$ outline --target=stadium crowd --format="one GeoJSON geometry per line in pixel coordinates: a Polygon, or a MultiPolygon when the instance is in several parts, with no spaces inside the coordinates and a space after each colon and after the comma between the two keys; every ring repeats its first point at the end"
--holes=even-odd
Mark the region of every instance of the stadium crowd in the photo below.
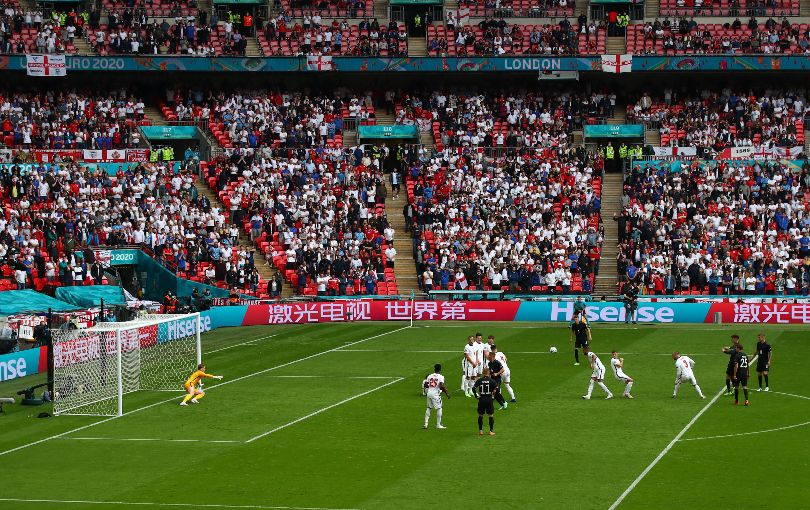
{"type": "Polygon", "coordinates": [[[806,213],[810,187],[810,166],[805,160],[801,168],[783,160],[704,162],[695,161],[678,169],[637,164],[626,180],[624,212],[618,218],[620,250],[618,266],[620,276],[639,280],[653,294],[691,293],[716,294],[807,294],[810,283],[810,218],[806,213]]]}
{"type": "Polygon", "coordinates": [[[121,90],[91,93],[76,90],[68,91],[21,92],[10,90],[0,92],[0,132],[3,144],[9,147],[48,149],[106,149],[135,147],[141,142],[137,125],[144,122],[144,101],[121,88],[121,90]]]}
{"type": "Polygon", "coordinates": [[[527,150],[499,157],[489,157],[482,151],[445,149],[439,155],[409,167],[408,191],[416,241],[415,255],[423,289],[502,289],[514,292],[589,292],[592,288],[592,276],[598,272],[602,237],[599,222],[601,203],[601,159],[591,159],[582,149],[550,150],[527,150]]]}
{"type": "Polygon", "coordinates": [[[662,146],[689,146],[719,151],[727,147],[774,147],[791,148],[804,145],[804,120],[807,110],[807,101],[803,92],[773,90],[758,94],[754,92],[736,91],[728,89],[717,91],[705,90],[697,94],[684,94],[667,88],[661,97],[654,98],[646,92],[636,103],[628,106],[627,117],[629,122],[641,122],[659,128],[662,146]]]}

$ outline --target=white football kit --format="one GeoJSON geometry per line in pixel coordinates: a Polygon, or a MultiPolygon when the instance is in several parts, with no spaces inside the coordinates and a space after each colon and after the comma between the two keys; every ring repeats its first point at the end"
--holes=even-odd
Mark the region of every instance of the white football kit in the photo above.
{"type": "Polygon", "coordinates": [[[495,359],[500,362],[503,368],[503,372],[501,377],[502,383],[510,383],[510,370],[508,366],[506,356],[500,351],[495,354],[495,359]]]}
{"type": "Polygon", "coordinates": [[[484,355],[484,344],[476,341],[473,345],[475,347],[475,351],[476,355],[475,359],[477,363],[475,375],[482,375],[485,364],[484,355]]]}
{"type": "Polygon", "coordinates": [[[427,407],[430,409],[441,409],[442,405],[441,392],[441,385],[444,384],[444,377],[440,374],[434,373],[426,377],[423,383],[423,388],[425,388],[425,393],[427,400],[427,407]]]}
{"type": "Polygon", "coordinates": [[[626,382],[631,378],[625,374],[622,368],[618,365],[622,362],[617,358],[612,358],[611,363],[614,375],[617,379],[621,381],[626,382]]]}
{"type": "Polygon", "coordinates": [[[474,377],[476,374],[476,368],[473,363],[469,363],[468,359],[475,361],[477,357],[475,344],[465,344],[464,349],[464,355],[462,363],[464,371],[464,375],[468,377],[474,377]]]}
{"type": "Polygon", "coordinates": [[[687,356],[681,356],[675,361],[676,371],[676,379],[681,382],[689,382],[693,385],[697,384],[693,369],[695,362],[687,356]]]}
{"type": "Polygon", "coordinates": [[[592,351],[588,353],[589,359],[593,372],[591,377],[599,380],[603,380],[605,375],[605,367],[601,361],[595,353],[592,351]]]}

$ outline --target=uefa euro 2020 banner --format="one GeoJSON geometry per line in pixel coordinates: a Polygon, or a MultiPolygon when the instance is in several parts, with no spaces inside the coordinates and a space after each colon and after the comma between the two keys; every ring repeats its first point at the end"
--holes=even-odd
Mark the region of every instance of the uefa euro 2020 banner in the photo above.
{"type": "MultiPolygon", "coordinates": [[[[381,301],[358,299],[308,303],[304,302],[217,307],[203,313],[202,332],[227,326],[335,322],[431,320],[446,321],[516,321],[569,322],[573,315],[574,302],[465,301],[381,301]]],[[[695,303],[639,302],[636,319],[640,323],[714,323],[715,314],[719,313],[723,323],[810,324],[810,303],[695,303]]],[[[587,302],[586,315],[590,322],[624,322],[626,312],[622,302],[587,302]]]]}

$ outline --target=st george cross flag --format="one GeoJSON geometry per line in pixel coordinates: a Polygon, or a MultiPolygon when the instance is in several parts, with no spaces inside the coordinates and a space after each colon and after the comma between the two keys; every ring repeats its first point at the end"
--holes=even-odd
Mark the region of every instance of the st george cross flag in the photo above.
{"type": "Polygon", "coordinates": [[[602,70],[603,72],[614,73],[628,73],[632,71],[632,54],[624,54],[620,55],[601,55],[602,70]]]}
{"type": "Polygon", "coordinates": [[[66,76],[66,67],[65,54],[59,55],[26,55],[26,67],[28,76],[66,76]]]}
{"type": "Polygon", "coordinates": [[[307,70],[314,71],[332,70],[332,56],[316,55],[307,55],[307,70]]]}

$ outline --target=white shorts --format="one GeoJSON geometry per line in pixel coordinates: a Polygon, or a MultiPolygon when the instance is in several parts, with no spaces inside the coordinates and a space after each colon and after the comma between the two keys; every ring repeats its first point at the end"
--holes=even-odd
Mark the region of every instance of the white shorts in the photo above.
{"type": "Polygon", "coordinates": [[[464,371],[464,375],[467,377],[475,377],[477,368],[468,362],[465,362],[464,371]]]}
{"type": "Polygon", "coordinates": [[[684,383],[688,382],[693,385],[697,385],[698,384],[695,377],[693,373],[691,374],[681,374],[679,377],[679,382],[684,383]]]}
{"type": "Polygon", "coordinates": [[[433,397],[428,395],[426,398],[427,406],[428,409],[442,409],[442,401],[441,396],[437,396],[433,397]]]}
{"type": "Polygon", "coordinates": [[[591,378],[598,380],[603,380],[605,374],[603,369],[598,368],[594,370],[593,371],[591,378]]]}
{"type": "Polygon", "coordinates": [[[503,383],[510,383],[510,371],[504,371],[501,376],[501,379],[503,383]]]}
{"type": "Polygon", "coordinates": [[[631,378],[624,373],[621,369],[614,371],[614,376],[619,380],[624,382],[628,382],[631,378]]]}

